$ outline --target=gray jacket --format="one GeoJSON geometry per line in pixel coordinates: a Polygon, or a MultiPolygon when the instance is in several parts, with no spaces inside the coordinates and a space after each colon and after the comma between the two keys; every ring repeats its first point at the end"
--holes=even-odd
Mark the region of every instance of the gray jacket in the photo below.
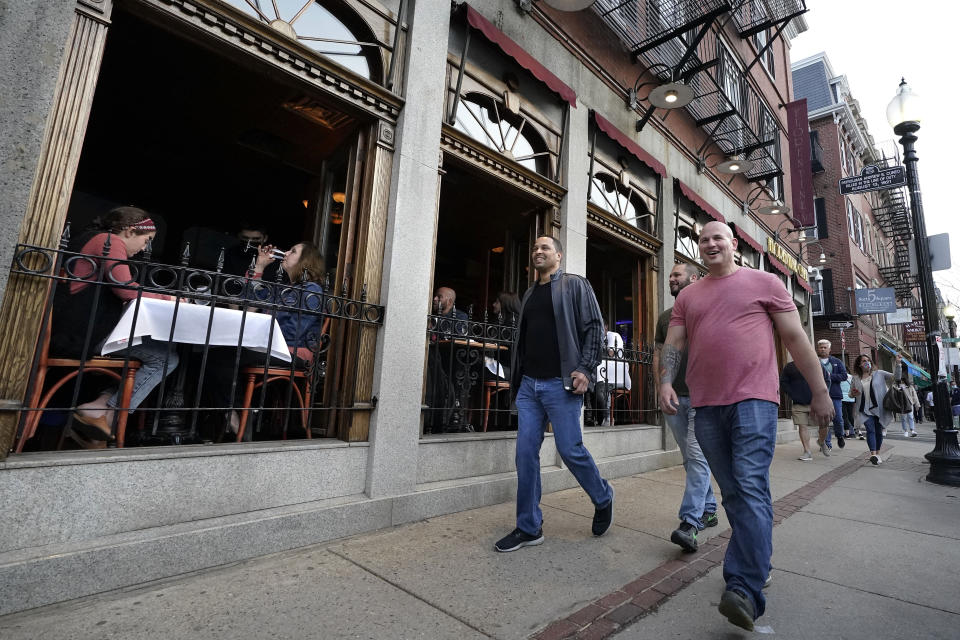
{"type": "MultiPolygon", "coordinates": [[[[901,367],[897,366],[895,374],[883,370],[877,369],[873,371],[873,375],[871,379],[871,385],[877,402],[876,411],[881,426],[885,428],[894,419],[894,415],[883,408],[883,401],[892,384],[901,380],[901,367]]],[[[855,408],[856,427],[862,427],[867,417],[860,410],[861,398],[866,397],[866,407],[871,409],[870,389],[864,389],[860,376],[853,374],[852,388],[858,390],[861,394],[856,397],[855,408]]]]}
{"type": "MultiPolygon", "coordinates": [[[[565,378],[577,370],[588,377],[590,390],[594,388],[597,365],[601,362],[605,339],[601,314],[593,289],[586,278],[558,271],[551,276],[551,294],[560,352],[561,372],[565,378]]],[[[511,363],[511,394],[516,396],[523,378],[522,364],[524,351],[523,336],[523,320],[527,302],[535,288],[531,285],[522,298],[516,345],[512,352],[511,363]]]]}

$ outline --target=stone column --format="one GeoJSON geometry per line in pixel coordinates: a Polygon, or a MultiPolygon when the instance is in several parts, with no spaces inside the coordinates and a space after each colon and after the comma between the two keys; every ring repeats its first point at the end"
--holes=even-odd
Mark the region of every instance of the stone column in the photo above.
{"type": "Polygon", "coordinates": [[[417,0],[408,9],[409,38],[409,61],[404,82],[406,102],[396,129],[396,142],[390,191],[380,300],[386,307],[384,324],[378,336],[373,392],[378,401],[371,418],[366,490],[371,498],[410,493],[416,485],[425,342],[427,317],[431,296],[432,266],[437,225],[440,133],[443,116],[446,59],[450,17],[450,4],[417,0]]]}
{"type": "MultiPolygon", "coordinates": [[[[675,184],[673,179],[669,175],[661,180],[661,195],[659,203],[659,235],[663,244],[657,255],[657,269],[654,274],[657,303],[657,317],[665,309],[673,306],[673,299],[670,292],[668,279],[674,263],[675,247],[676,205],[675,184]]],[[[671,431],[664,423],[663,428],[662,441],[664,449],[674,449],[677,445],[671,431]]]]}
{"type": "Polygon", "coordinates": [[[559,231],[559,237],[564,247],[564,257],[562,267],[566,272],[582,275],[586,275],[587,197],[587,190],[589,179],[589,109],[581,103],[578,108],[569,108],[561,160],[561,182],[567,189],[567,193],[561,205],[561,227],[559,231]]]}
{"type": "MultiPolygon", "coordinates": [[[[24,215],[13,228],[19,227],[19,243],[55,248],[63,228],[102,59],[111,7],[111,0],[81,0],[76,4],[72,23],[61,62],[52,104],[47,115],[43,141],[24,215]]],[[[0,400],[18,406],[25,396],[48,286],[47,279],[16,277],[7,282],[0,315],[0,350],[4,355],[0,370],[0,400]]],[[[19,412],[15,410],[0,411],[0,459],[5,458],[16,434],[19,412]]],[[[22,71],[21,81],[6,86],[42,86],[45,80],[41,72],[36,79],[30,75],[30,61],[21,67],[18,62],[12,66],[22,71]]],[[[37,38],[46,38],[49,34],[27,31],[37,38]]],[[[28,45],[25,52],[36,51],[28,45]]]]}

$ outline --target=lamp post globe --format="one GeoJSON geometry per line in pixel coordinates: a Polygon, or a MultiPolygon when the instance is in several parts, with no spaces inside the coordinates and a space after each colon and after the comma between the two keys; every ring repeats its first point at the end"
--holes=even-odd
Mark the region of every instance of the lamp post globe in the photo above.
{"type": "Polygon", "coordinates": [[[919,285],[923,311],[928,363],[933,384],[936,444],[934,450],[924,455],[930,463],[930,470],[925,479],[934,483],[952,486],[960,486],[960,445],[958,441],[958,431],[954,428],[950,402],[949,387],[945,379],[939,380],[940,351],[937,339],[941,334],[938,318],[938,307],[934,285],[917,168],[918,158],[915,147],[921,119],[919,98],[902,78],[896,94],[887,107],[887,118],[904,149],[904,162],[910,199],[911,218],[918,269],[919,285]]]}

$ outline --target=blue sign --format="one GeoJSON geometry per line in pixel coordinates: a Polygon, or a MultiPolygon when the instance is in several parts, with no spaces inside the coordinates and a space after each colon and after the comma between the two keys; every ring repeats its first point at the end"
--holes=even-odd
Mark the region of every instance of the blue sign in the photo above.
{"type": "Polygon", "coordinates": [[[879,314],[896,312],[896,297],[894,288],[863,288],[855,290],[855,294],[857,313],[862,315],[869,314],[879,314]]]}

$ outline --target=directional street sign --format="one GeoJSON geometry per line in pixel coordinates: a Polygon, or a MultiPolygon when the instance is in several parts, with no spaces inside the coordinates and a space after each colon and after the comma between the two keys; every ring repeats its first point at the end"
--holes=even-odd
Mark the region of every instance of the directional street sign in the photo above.
{"type": "Polygon", "coordinates": [[[854,323],[847,321],[830,321],[829,325],[831,329],[848,329],[853,327],[854,323]]]}
{"type": "Polygon", "coordinates": [[[905,185],[906,181],[905,166],[896,166],[885,168],[880,168],[875,165],[867,165],[862,168],[859,176],[851,176],[839,180],[840,195],[844,195],[889,189],[905,185]]]}
{"type": "Polygon", "coordinates": [[[950,344],[960,343],[960,338],[954,338],[942,337],[942,342],[950,344]]]}

